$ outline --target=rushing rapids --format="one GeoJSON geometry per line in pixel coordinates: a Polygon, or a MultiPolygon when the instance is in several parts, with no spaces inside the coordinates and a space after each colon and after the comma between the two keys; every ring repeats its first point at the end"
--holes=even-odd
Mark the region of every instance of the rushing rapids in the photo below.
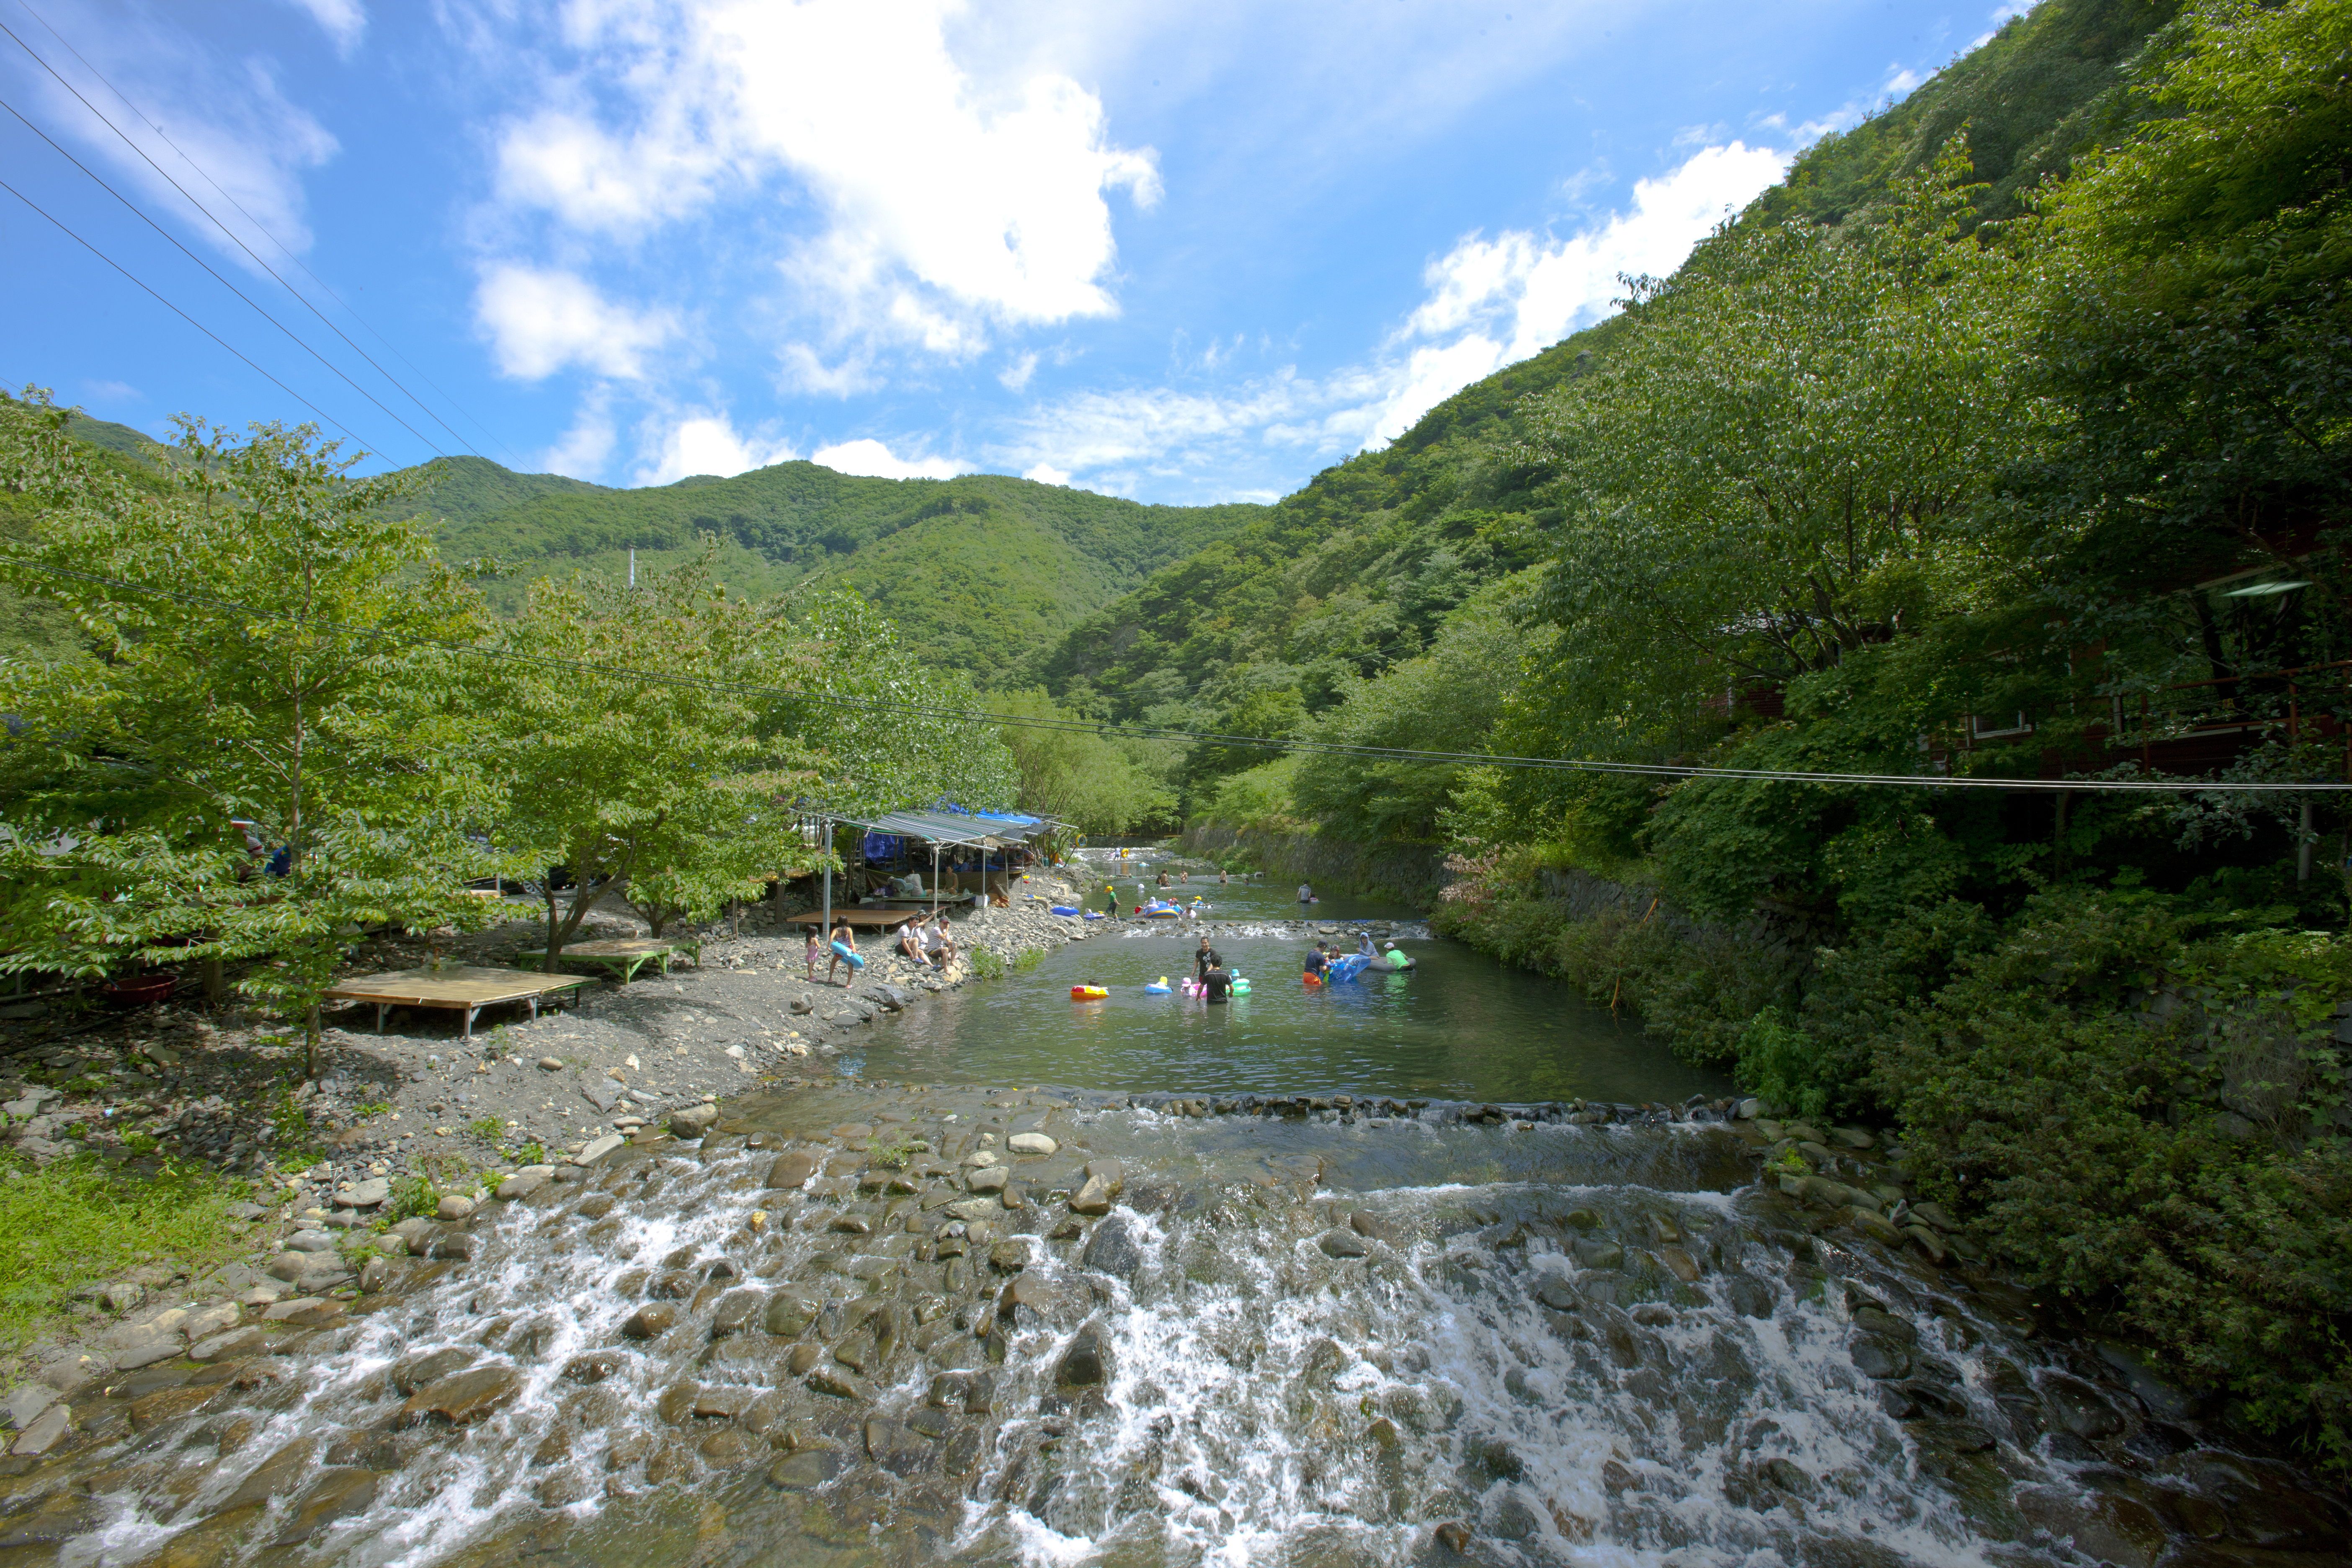
{"type": "Polygon", "coordinates": [[[2211,1446],[2168,1390],[2126,1362],[2042,1337],[2032,1302],[1874,1240],[1757,1180],[1753,1147],[1712,1112],[1297,1100],[1218,1111],[1232,1101],[842,1086],[749,1099],[699,1141],[654,1138],[449,1226],[413,1226],[405,1270],[350,1305],[298,1306],[198,1346],[207,1357],[134,1373],[79,1413],[79,1451],[5,1484],[9,1563],[2260,1563],[2340,1561],[2344,1516],[2282,1467],[2211,1446]]]}

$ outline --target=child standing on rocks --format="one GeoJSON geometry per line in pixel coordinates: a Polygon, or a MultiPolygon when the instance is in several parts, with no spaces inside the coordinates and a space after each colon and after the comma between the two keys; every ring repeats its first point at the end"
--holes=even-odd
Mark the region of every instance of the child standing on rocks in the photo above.
{"type": "Polygon", "coordinates": [[[805,973],[807,981],[813,984],[814,979],[814,964],[824,949],[824,938],[817,923],[813,923],[809,926],[805,947],[805,973]]]}

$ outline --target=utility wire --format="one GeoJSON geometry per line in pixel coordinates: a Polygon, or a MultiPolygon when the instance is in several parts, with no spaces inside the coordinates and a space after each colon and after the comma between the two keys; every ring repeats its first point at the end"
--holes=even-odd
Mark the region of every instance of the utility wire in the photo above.
{"type": "Polygon", "coordinates": [[[100,187],[258,314],[438,456],[446,456],[439,447],[262,307],[228,280],[103,179],[61,146],[7,101],[0,98],[0,105],[100,187]]]}
{"type": "MultiPolygon", "coordinates": [[[[0,23],[0,32],[4,32],[37,64],[71,94],[145,163],[185,198],[209,221],[250,258],[253,262],[282,287],[314,316],[388,382],[414,403],[427,416],[451,435],[458,443],[478,457],[482,455],[453,427],[434,410],[363,350],[326,316],[305,296],[298,290],[265,261],[236,233],[197,198],[163,168],[133,140],[85,97],[51,65],[4,23],[0,23]]],[[[236,205],[241,214],[245,210],[230,197],[231,205],[236,205]]],[[[115,89],[118,99],[123,96],[115,89]]],[[[251,222],[251,214],[246,214],[247,218],[251,222]]],[[[272,242],[277,243],[275,237],[271,236],[272,242]]],[[[35,12],[36,20],[41,20],[35,12]]],[[[100,75],[100,79],[102,82],[106,79],[100,75]]],[[[128,104],[129,100],[124,97],[123,101],[128,104]]],[[[279,249],[284,250],[284,247],[280,243],[279,249]]],[[[78,50],[75,58],[80,58],[78,50]]],[[[88,67],[88,62],[84,59],[83,64],[88,67]]],[[[106,85],[111,89],[111,82],[106,85]]],[[[181,153],[184,160],[187,155],[181,153]]],[[[28,5],[25,9],[31,10],[28,5]]],[[[137,109],[132,105],[135,113],[137,109]]],[[[178,151],[175,144],[174,151],[178,151]]]]}
{"type": "Polygon", "coordinates": [[[269,373],[104,253],[16,188],[0,180],[0,186],[134,284],[278,388],[362,447],[368,445],[337,420],[269,373]]]}
{"type": "Polygon", "coordinates": [[[30,5],[28,0],[17,0],[20,6],[151,130],[189,166],[329,297],[333,300],[422,381],[470,422],[509,459],[519,461],[513,450],[477,416],[438,384],[286,245],[169,135],[163,127],[118,88],[30,5]]]}
{"type": "Polygon", "coordinates": [[[2352,792],[2352,782],[2206,781],[2167,779],[2092,779],[2022,780],[1969,775],[1846,773],[1536,757],[1359,745],[1005,715],[910,702],[865,699],[661,672],[632,669],[419,636],[274,611],[212,595],[165,588],[0,555],[21,569],[263,620],[288,623],[419,648],[433,648],[489,660],[644,684],[980,724],[1116,737],[1169,740],[1372,760],[1672,778],[1757,781],[1822,784],[2158,794],[2237,792],[2290,794],[2352,792]]]}

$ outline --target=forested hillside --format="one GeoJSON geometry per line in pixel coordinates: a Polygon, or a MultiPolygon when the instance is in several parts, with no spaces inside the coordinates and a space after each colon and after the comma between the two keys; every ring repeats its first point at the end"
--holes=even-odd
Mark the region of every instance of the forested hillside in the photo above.
{"type": "Polygon", "coordinates": [[[1093,617],[1034,666],[1066,701],[1106,714],[1371,746],[1919,780],[1894,784],[1416,766],[1199,744],[1171,765],[1189,818],[1277,855],[1300,834],[1436,847],[1451,856],[1439,929],[1577,984],[1790,1109],[1899,1122],[1910,1163],[2007,1270],[2135,1335],[2217,1409],[2352,1469],[2352,1103],[2334,1016],[2352,996],[2352,817],[2341,795],[2231,786],[2347,780],[2352,515],[2352,8],[2336,0],[2048,1],[1885,114],[1822,145],[1669,279],[1640,281],[1616,320],[1454,400],[1391,450],[1359,457],[1093,617]],[[2203,784],[2187,793],[2055,795],[2032,785],[2061,777],[2203,784]]]}
{"type": "MultiPolygon", "coordinates": [[[[1497,643],[1490,600],[1510,592],[1501,580],[1547,556],[1568,510],[1557,465],[1528,443],[1530,398],[1574,381],[1607,360],[1630,321],[1620,315],[1464,390],[1434,408],[1395,443],[1327,469],[1247,529],[1163,570],[1017,667],[1073,709],[1099,716],[1263,736],[1306,733],[1309,718],[1332,711],[1358,679],[1376,676],[1432,648],[1447,616],[1468,605],[1450,656],[1472,684],[1437,711],[1396,712],[1388,693],[1369,693],[1356,713],[1335,719],[1354,741],[1475,751],[1495,716],[1495,683],[1478,679],[1486,654],[1515,664],[1516,647],[1497,643]],[[1403,725],[1403,732],[1372,736],[1366,726],[1403,725]]],[[[1965,148],[1967,172],[1955,174],[1972,216],[2013,218],[2028,193],[2102,132],[2113,133],[2148,110],[2122,89],[2129,60],[2177,8],[2169,0],[2082,0],[2037,8],[1884,113],[1816,144],[1739,221],[1745,232],[1796,221],[1839,222],[1953,148],[1965,148]]],[[[1433,835],[1451,773],[1351,769],[1356,783],[1310,777],[1307,816],[1350,833],[1433,835]]],[[[1289,763],[1218,804],[1217,780],[1259,762],[1258,753],[1203,748],[1183,761],[1172,781],[1189,811],[1249,816],[1287,793],[1289,763]]]]}

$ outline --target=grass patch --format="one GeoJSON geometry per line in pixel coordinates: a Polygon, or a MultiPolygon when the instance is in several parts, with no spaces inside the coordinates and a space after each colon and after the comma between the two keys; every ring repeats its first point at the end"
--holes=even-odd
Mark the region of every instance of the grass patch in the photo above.
{"type": "Polygon", "coordinates": [[[971,954],[972,970],[978,978],[992,980],[1003,977],[1007,971],[1005,961],[993,951],[985,947],[974,946],[971,954]]]}
{"type": "Polygon", "coordinates": [[[505,1125],[501,1121],[491,1117],[484,1117],[470,1123],[469,1128],[478,1138],[493,1142],[504,1134],[505,1125]]]}
{"type": "Polygon", "coordinates": [[[1015,973],[1027,973],[1036,969],[1045,955],[1042,948],[1027,948],[1021,951],[1013,959],[1012,967],[1015,973]]]}
{"type": "Polygon", "coordinates": [[[113,1172],[93,1158],[61,1158],[37,1168],[12,1155],[0,1155],[0,1346],[14,1350],[33,1336],[45,1320],[66,1309],[77,1290],[147,1265],[164,1265],[192,1272],[225,1260],[242,1249],[241,1238],[231,1231],[227,1206],[244,1198],[243,1185],[173,1167],[152,1178],[113,1172]]]}

